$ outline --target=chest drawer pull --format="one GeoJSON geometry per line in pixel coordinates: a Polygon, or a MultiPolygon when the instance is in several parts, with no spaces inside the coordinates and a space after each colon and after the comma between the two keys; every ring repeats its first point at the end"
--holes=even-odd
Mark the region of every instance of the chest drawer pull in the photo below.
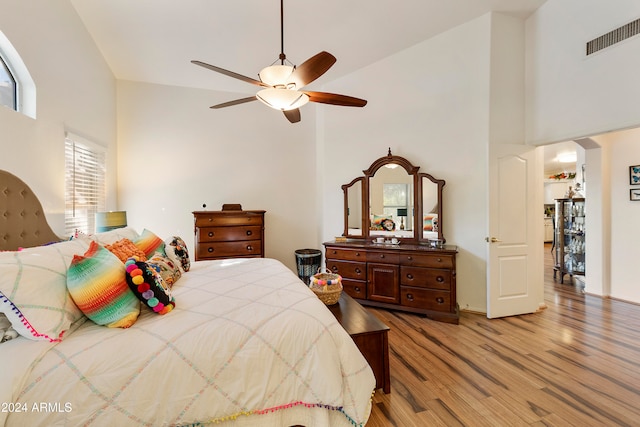
{"type": "Polygon", "coordinates": [[[414,298],[413,294],[409,293],[408,292],[406,296],[407,300],[412,301],[414,300],[414,298]]]}
{"type": "Polygon", "coordinates": [[[411,280],[415,277],[411,274],[407,274],[406,277],[411,280]]]}
{"type": "Polygon", "coordinates": [[[338,271],[338,267],[334,265],[335,266],[332,266],[331,270],[335,273],[339,272],[338,271]]]}
{"type": "Polygon", "coordinates": [[[355,272],[358,274],[362,274],[360,273],[362,272],[360,268],[355,268],[355,272]]]}
{"type": "Polygon", "coordinates": [[[437,282],[442,283],[443,283],[445,279],[444,278],[443,276],[437,276],[436,279],[437,282]]]}
{"type": "Polygon", "coordinates": [[[356,252],[355,256],[358,257],[360,256],[360,253],[358,252],[356,252]]]}
{"type": "Polygon", "coordinates": [[[253,250],[252,245],[247,245],[247,247],[246,247],[248,251],[252,251],[253,250]]]}
{"type": "Polygon", "coordinates": [[[251,236],[252,235],[252,231],[251,230],[247,230],[246,233],[247,236],[251,236]]]}
{"type": "Polygon", "coordinates": [[[441,263],[442,261],[442,259],[441,258],[437,258],[437,262],[441,263]]]}
{"type": "Polygon", "coordinates": [[[358,286],[357,286],[354,288],[357,293],[360,293],[361,292],[361,288],[358,286]]]}
{"type": "Polygon", "coordinates": [[[412,256],[408,256],[407,259],[408,260],[410,261],[414,259],[413,258],[412,256]]]}
{"type": "Polygon", "coordinates": [[[438,304],[442,304],[444,303],[444,299],[442,297],[438,297],[437,296],[436,301],[438,304]]]}
{"type": "Polygon", "coordinates": [[[206,250],[210,253],[214,252],[214,249],[211,247],[210,247],[206,250]]]}
{"type": "Polygon", "coordinates": [[[214,232],[210,231],[208,233],[208,237],[212,237],[214,236],[214,232]]]}

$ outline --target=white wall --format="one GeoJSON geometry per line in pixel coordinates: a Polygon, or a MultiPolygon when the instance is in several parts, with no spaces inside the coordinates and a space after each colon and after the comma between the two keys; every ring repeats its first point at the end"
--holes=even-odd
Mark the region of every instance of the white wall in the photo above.
{"type": "Polygon", "coordinates": [[[36,85],[37,101],[37,118],[33,119],[4,107],[0,107],[0,168],[9,171],[24,180],[38,196],[49,221],[57,233],[62,234],[64,227],[64,139],[66,129],[108,147],[109,158],[108,181],[108,208],[116,208],[115,140],[116,136],[115,107],[116,86],[113,76],[74,10],[67,1],[39,2],[35,8],[33,2],[0,0],[0,29],[21,57],[36,85]]]}
{"type": "Polygon", "coordinates": [[[541,6],[527,22],[528,83],[527,94],[527,140],[533,144],[561,141],[600,134],[608,131],[640,126],[640,88],[637,71],[640,67],[640,36],[636,36],[587,57],[585,51],[587,42],[640,17],[640,2],[636,0],[585,1],[581,0],[549,0],[541,6]]]}
{"type": "Polygon", "coordinates": [[[314,106],[308,105],[302,108],[302,122],[290,124],[281,113],[256,102],[213,111],[208,106],[247,95],[215,92],[126,81],[119,81],[118,86],[118,157],[120,207],[127,210],[129,224],[140,230],[145,227],[164,238],[174,235],[182,236],[193,254],[194,232],[192,212],[206,204],[208,210],[220,210],[224,203],[240,203],[244,209],[266,210],[265,250],[266,256],[278,259],[294,270],[295,266],[295,250],[309,247],[320,249],[318,238],[319,211],[316,204],[316,160],[314,106]]]}
{"type": "Polygon", "coordinates": [[[611,176],[609,192],[611,200],[610,224],[612,245],[611,250],[611,296],[617,298],[640,303],[640,288],[638,284],[638,275],[636,270],[638,254],[638,243],[640,239],[640,226],[638,222],[640,218],[640,201],[630,201],[629,192],[631,188],[640,190],[640,185],[630,186],[629,181],[629,166],[640,165],[640,128],[601,136],[602,143],[610,146],[611,176]]]}
{"type": "Polygon", "coordinates": [[[342,233],[343,195],[340,187],[360,175],[376,159],[385,155],[390,146],[393,154],[405,157],[423,171],[446,181],[443,198],[444,233],[448,244],[458,245],[457,270],[457,299],[462,309],[486,311],[486,245],[484,241],[486,226],[486,187],[487,147],[489,135],[489,102],[490,38],[491,16],[486,15],[421,43],[330,84],[324,90],[360,97],[368,100],[367,106],[361,109],[334,107],[319,107],[325,125],[320,139],[325,173],[322,177],[322,214],[323,240],[330,240],[342,233]]]}

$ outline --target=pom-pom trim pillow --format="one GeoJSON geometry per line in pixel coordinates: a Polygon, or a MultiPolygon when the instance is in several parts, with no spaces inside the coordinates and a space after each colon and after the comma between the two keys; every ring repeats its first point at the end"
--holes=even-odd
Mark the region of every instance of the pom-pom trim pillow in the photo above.
{"type": "Polygon", "coordinates": [[[60,341],[73,322],[82,318],[83,314],[74,303],[66,288],[67,268],[76,253],[85,252],[89,245],[85,240],[73,240],[50,245],[28,248],[15,252],[0,252],[0,312],[5,314],[12,326],[20,335],[33,340],[60,341]]]}
{"type": "Polygon", "coordinates": [[[163,315],[173,310],[175,303],[170,291],[168,287],[160,275],[153,267],[146,262],[137,260],[134,256],[125,262],[126,276],[126,280],[129,287],[138,298],[141,301],[154,312],[163,315]]]}
{"type": "Polygon", "coordinates": [[[67,287],[75,303],[86,316],[97,324],[109,327],[116,327],[127,328],[134,324],[140,314],[140,303],[127,284],[124,265],[113,253],[93,241],[84,255],[75,255],[69,267],[67,277],[67,287]]]}

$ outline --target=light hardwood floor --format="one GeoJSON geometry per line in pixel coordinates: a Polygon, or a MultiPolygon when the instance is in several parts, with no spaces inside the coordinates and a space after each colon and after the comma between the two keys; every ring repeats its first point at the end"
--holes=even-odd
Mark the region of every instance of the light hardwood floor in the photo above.
{"type": "Polygon", "coordinates": [[[482,315],[462,313],[459,325],[442,324],[416,315],[376,309],[369,309],[389,326],[391,393],[386,395],[379,390],[374,394],[372,414],[366,427],[396,426],[400,427],[421,426],[640,426],[640,306],[585,294],[565,276],[565,284],[554,283],[549,244],[545,246],[545,302],[549,308],[539,313],[491,320],[482,315]]]}

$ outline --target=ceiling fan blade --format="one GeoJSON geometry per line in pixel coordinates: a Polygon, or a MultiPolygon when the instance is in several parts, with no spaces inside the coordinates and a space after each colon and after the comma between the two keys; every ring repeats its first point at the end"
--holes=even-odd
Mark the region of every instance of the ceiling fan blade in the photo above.
{"type": "Polygon", "coordinates": [[[237,79],[241,80],[254,85],[265,87],[270,87],[262,82],[240,74],[218,67],[196,60],[191,60],[192,63],[208,69],[228,76],[237,79]]]}
{"type": "Polygon", "coordinates": [[[336,61],[336,58],[331,54],[325,51],[322,51],[296,67],[290,78],[291,82],[295,83],[298,89],[312,82],[329,70],[336,61]]]}
{"type": "Polygon", "coordinates": [[[212,109],[218,109],[227,107],[241,104],[257,100],[256,96],[252,96],[250,97],[238,99],[215,105],[210,107],[212,109]]]}
{"type": "Polygon", "coordinates": [[[291,123],[295,123],[300,122],[301,118],[301,114],[299,109],[294,109],[292,110],[287,110],[283,111],[283,112],[285,116],[291,123]]]}
{"type": "Polygon", "coordinates": [[[359,107],[363,107],[367,104],[366,100],[344,95],[322,92],[302,91],[309,96],[309,101],[314,102],[335,105],[344,106],[359,107]]]}

